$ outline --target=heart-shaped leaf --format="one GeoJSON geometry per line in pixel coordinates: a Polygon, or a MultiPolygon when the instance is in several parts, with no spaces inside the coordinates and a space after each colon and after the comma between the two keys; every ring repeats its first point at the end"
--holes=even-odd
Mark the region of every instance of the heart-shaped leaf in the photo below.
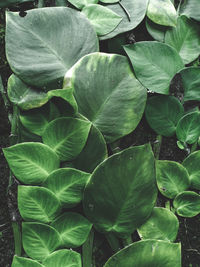
{"type": "Polygon", "coordinates": [[[23,247],[27,255],[32,258],[41,261],[43,260],[59,247],[61,243],[61,240],[58,232],[52,227],[48,225],[40,223],[32,223],[28,222],[24,223],[23,221],[22,226],[22,239],[23,247]]]}
{"type": "Polygon", "coordinates": [[[137,230],[142,240],[143,239],[150,239],[163,240],[172,242],[175,241],[177,234],[178,234],[179,222],[176,216],[169,210],[165,208],[161,208],[155,207],[149,219],[137,230]]]}
{"type": "Polygon", "coordinates": [[[35,186],[18,186],[18,206],[20,214],[25,221],[37,221],[45,223],[48,223],[54,220],[60,209],[60,203],[56,196],[49,190],[46,188],[35,186]]]}
{"type": "Polygon", "coordinates": [[[200,21],[200,11],[199,13],[200,8],[200,4],[199,0],[188,0],[184,1],[179,3],[181,3],[180,6],[179,12],[182,14],[187,15],[185,16],[190,17],[198,21],[200,21]]]}
{"type": "Polygon", "coordinates": [[[22,266],[26,267],[24,266],[29,267],[44,267],[44,265],[42,265],[38,262],[34,260],[28,258],[20,257],[16,255],[13,257],[13,261],[11,267],[22,267],[22,266]]]}
{"type": "Polygon", "coordinates": [[[74,95],[78,105],[79,112],[90,120],[103,134],[108,143],[112,142],[129,133],[135,129],[141,119],[144,109],[146,101],[146,91],[134,76],[131,69],[127,58],[123,56],[103,53],[94,53],[84,57],[66,74],[65,79],[64,88],[69,85],[74,88],[74,95]]]}
{"type": "Polygon", "coordinates": [[[96,35],[93,28],[85,17],[79,12],[66,7],[49,7],[38,9],[28,10],[25,17],[20,17],[17,12],[7,12],[6,41],[6,48],[7,58],[11,68],[15,74],[19,76],[22,80],[28,84],[39,87],[43,87],[55,82],[62,80],[66,71],[72,67],[82,56],[92,52],[98,51],[98,43],[96,35]]]}
{"type": "Polygon", "coordinates": [[[154,41],[141,41],[143,42],[138,42],[134,44],[124,46],[125,51],[130,59],[134,69],[136,76],[143,85],[150,90],[162,94],[169,94],[169,89],[170,83],[175,74],[184,67],[182,60],[174,48],[162,43],[154,41]]]}
{"type": "Polygon", "coordinates": [[[102,232],[113,232],[120,236],[125,236],[130,234],[137,228],[144,223],[151,213],[156,199],[157,193],[155,182],[154,157],[150,145],[146,145],[130,148],[123,151],[108,158],[95,169],[85,189],[83,202],[85,214],[98,230],[102,232]]]}
{"type": "Polygon", "coordinates": [[[80,202],[82,200],[83,190],[90,176],[90,174],[75,169],[69,168],[61,168],[51,173],[48,177],[43,185],[45,187],[51,190],[65,207],[70,207],[74,206],[80,202]]]}
{"type": "Polygon", "coordinates": [[[77,213],[69,212],[65,212],[67,213],[64,213],[52,222],[51,225],[52,226],[59,232],[62,242],[62,246],[69,248],[73,248],[81,246],[86,240],[88,236],[91,229],[92,225],[86,218],[81,215],[77,213]]]}
{"type": "Polygon", "coordinates": [[[172,161],[163,160],[160,160],[156,161],[156,178],[158,187],[160,192],[165,196],[171,199],[172,199],[177,195],[183,191],[187,190],[190,185],[189,176],[188,172],[187,171],[180,163],[172,161]]]}
{"type": "Polygon", "coordinates": [[[22,183],[27,184],[38,184],[43,183],[52,171],[58,169],[60,163],[58,157],[53,150],[44,144],[38,143],[28,142],[30,143],[23,143],[19,144],[3,149],[3,151],[10,168],[14,174],[22,183]]]}

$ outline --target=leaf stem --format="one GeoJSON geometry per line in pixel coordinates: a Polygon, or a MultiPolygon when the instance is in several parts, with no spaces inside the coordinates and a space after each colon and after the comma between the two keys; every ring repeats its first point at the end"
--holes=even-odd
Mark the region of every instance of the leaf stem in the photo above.
{"type": "Polygon", "coordinates": [[[17,221],[13,221],[12,224],[13,233],[14,237],[15,249],[15,255],[20,256],[21,256],[21,246],[22,242],[21,233],[20,227],[17,221]]]}
{"type": "Polygon", "coordinates": [[[120,249],[120,244],[119,239],[113,234],[115,233],[109,233],[105,235],[106,238],[110,246],[114,253],[115,251],[115,253],[118,252],[120,249]]]}
{"type": "Polygon", "coordinates": [[[154,155],[156,160],[157,159],[158,161],[160,153],[160,152],[162,141],[162,135],[157,135],[156,141],[154,142],[153,147],[154,155]]]}
{"type": "Polygon", "coordinates": [[[85,243],[83,244],[82,249],[82,255],[83,267],[92,267],[92,261],[93,245],[94,235],[94,231],[95,230],[91,229],[90,233],[85,243]]]}
{"type": "Polygon", "coordinates": [[[127,16],[128,20],[131,21],[131,18],[129,13],[122,3],[121,4],[121,0],[118,2],[120,6],[123,10],[127,16]]]}

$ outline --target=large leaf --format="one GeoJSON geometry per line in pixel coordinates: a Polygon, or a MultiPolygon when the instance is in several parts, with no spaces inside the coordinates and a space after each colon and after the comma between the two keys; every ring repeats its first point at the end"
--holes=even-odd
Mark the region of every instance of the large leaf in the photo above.
{"type": "Polygon", "coordinates": [[[66,74],[65,79],[64,87],[69,85],[74,88],[74,93],[78,106],[79,112],[89,119],[103,134],[107,142],[110,143],[134,130],[142,117],[146,101],[146,91],[134,76],[126,57],[118,55],[99,53],[94,53],[84,57],[66,74]]]}
{"type": "Polygon", "coordinates": [[[61,243],[61,240],[58,232],[52,227],[48,225],[40,223],[32,223],[28,222],[24,223],[23,221],[22,226],[22,239],[23,247],[27,255],[32,258],[40,261],[43,260],[59,247],[61,243]]]}
{"type": "Polygon", "coordinates": [[[82,200],[83,190],[90,176],[90,174],[75,169],[69,168],[61,168],[51,173],[48,177],[43,185],[45,187],[51,190],[65,207],[70,207],[74,206],[80,202],[82,200]]]}
{"type": "Polygon", "coordinates": [[[18,206],[20,214],[25,221],[37,221],[45,223],[48,223],[54,220],[60,209],[60,203],[59,201],[53,193],[49,190],[45,188],[36,186],[18,186],[18,206]]]}
{"type": "Polygon", "coordinates": [[[112,256],[106,263],[103,267],[160,267],[181,267],[181,248],[180,244],[174,244],[166,241],[152,240],[146,240],[142,241],[136,242],[120,251],[112,256]]]}
{"type": "Polygon", "coordinates": [[[49,175],[52,171],[59,168],[59,160],[57,156],[53,150],[47,146],[43,144],[30,142],[31,143],[23,143],[19,144],[3,149],[3,151],[10,168],[14,174],[22,183],[27,184],[39,184],[43,182],[49,175]]]}
{"type": "Polygon", "coordinates": [[[96,4],[90,4],[92,5],[88,5],[82,9],[82,11],[86,16],[89,20],[90,22],[93,26],[98,36],[105,35],[113,31],[119,24],[122,20],[122,17],[118,15],[118,14],[107,8],[103,6],[96,4]]]}
{"type": "Polygon", "coordinates": [[[158,95],[160,96],[155,96],[148,99],[145,111],[145,114],[147,121],[152,129],[157,133],[164,136],[171,136],[175,134],[176,128],[176,126],[179,120],[182,116],[184,111],[184,109],[182,105],[178,100],[178,99],[172,96],[166,96],[158,95]]]}
{"type": "Polygon", "coordinates": [[[166,26],[176,26],[177,16],[176,10],[173,4],[170,0],[161,0],[163,1],[157,0],[149,0],[149,2],[147,10],[147,15],[149,19],[158,24],[166,26]]]}
{"type": "Polygon", "coordinates": [[[20,17],[18,13],[7,12],[6,43],[6,48],[7,58],[13,72],[19,76],[22,80],[31,85],[42,87],[59,80],[62,80],[67,70],[71,68],[78,59],[87,54],[98,50],[97,38],[93,28],[85,17],[79,12],[69,8],[61,7],[50,7],[48,8],[35,9],[27,11],[27,15],[24,17],[20,17]]]}
{"type": "Polygon", "coordinates": [[[91,4],[97,4],[98,2],[98,0],[68,0],[68,3],[69,1],[72,5],[81,10],[82,9],[86,6],[90,5],[91,4]]]}
{"type": "Polygon", "coordinates": [[[174,199],[173,204],[174,208],[176,209],[176,213],[180,216],[185,217],[193,217],[199,214],[200,212],[200,195],[192,191],[186,191],[181,193],[174,199]]]}
{"type": "Polygon", "coordinates": [[[54,252],[47,257],[43,262],[43,263],[45,266],[46,267],[80,267],[82,266],[80,254],[72,250],[63,249],[54,252]]]}
{"type": "Polygon", "coordinates": [[[92,226],[92,225],[86,218],[81,215],[77,213],[69,212],[65,212],[67,213],[64,213],[53,221],[51,224],[59,233],[62,241],[62,245],[63,247],[72,248],[78,247],[80,246],[86,241],[92,226]]]}
{"type": "Polygon", "coordinates": [[[180,10],[179,10],[181,14],[183,14],[194,19],[198,21],[200,21],[200,14],[199,9],[200,11],[200,4],[199,0],[186,0],[181,2],[180,10]]]}
{"type": "Polygon", "coordinates": [[[28,258],[20,257],[16,255],[13,257],[13,261],[11,267],[24,267],[22,266],[26,267],[24,266],[29,267],[44,267],[44,265],[42,265],[38,262],[34,260],[28,258]]]}
{"type": "Polygon", "coordinates": [[[10,5],[18,4],[26,2],[31,2],[35,0],[2,0],[0,3],[0,8],[7,7],[12,6],[10,5]]]}
{"type": "Polygon", "coordinates": [[[182,164],[187,170],[189,174],[189,178],[191,183],[191,187],[195,189],[200,190],[200,163],[199,165],[200,159],[200,151],[197,151],[192,153],[186,158],[185,159],[182,164]]]}
{"type": "Polygon", "coordinates": [[[183,60],[184,64],[188,64],[194,60],[199,56],[200,52],[200,34],[199,25],[193,21],[184,16],[182,16],[178,18],[178,19],[176,27],[167,30],[165,36],[165,43],[175,48],[183,60]]]}
{"type": "Polygon", "coordinates": [[[165,94],[169,94],[169,89],[170,83],[175,74],[184,67],[182,60],[174,48],[162,43],[154,41],[144,41],[142,42],[138,42],[134,44],[124,46],[125,51],[130,59],[134,69],[136,76],[143,85],[150,90],[158,93],[165,94]]]}
{"type": "Polygon", "coordinates": [[[110,33],[106,35],[101,37],[102,41],[104,39],[109,39],[121,33],[129,31],[137,27],[141,22],[145,16],[148,3],[148,0],[122,0],[118,3],[105,5],[107,7],[116,13],[123,18],[119,25],[110,33]]]}
{"type": "Polygon", "coordinates": [[[155,207],[150,217],[138,230],[139,236],[140,234],[141,239],[149,239],[164,240],[172,242],[175,241],[177,234],[178,234],[179,222],[176,216],[169,210],[165,208],[161,208],[155,207]]]}
{"type": "Polygon", "coordinates": [[[49,123],[44,132],[42,136],[43,142],[53,149],[59,157],[61,161],[69,161],[74,159],[82,150],[86,143],[90,129],[91,125],[90,121],[84,121],[79,119],[63,117],[64,118],[59,118],[49,123]]]}
{"type": "Polygon", "coordinates": [[[150,145],[146,145],[130,148],[123,151],[108,158],[95,169],[85,189],[83,202],[85,214],[98,230],[102,232],[113,232],[121,236],[125,236],[132,233],[137,228],[144,223],[151,213],[156,199],[157,193],[155,182],[154,157],[150,145]]]}

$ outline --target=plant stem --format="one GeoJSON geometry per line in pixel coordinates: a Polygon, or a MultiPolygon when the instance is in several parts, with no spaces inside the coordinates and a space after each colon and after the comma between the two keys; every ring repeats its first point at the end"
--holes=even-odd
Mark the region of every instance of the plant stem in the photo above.
{"type": "Polygon", "coordinates": [[[21,256],[21,245],[22,241],[20,227],[17,221],[13,221],[12,224],[13,233],[14,237],[15,249],[15,255],[20,256],[21,256]]]}
{"type": "Polygon", "coordinates": [[[5,91],[4,88],[1,76],[0,77],[0,92],[2,96],[2,100],[3,99],[6,110],[8,111],[9,104],[9,100],[8,99],[5,91]]]}
{"type": "Polygon", "coordinates": [[[165,208],[169,210],[171,209],[170,206],[170,201],[166,201],[165,204],[165,208]]]}
{"type": "Polygon", "coordinates": [[[157,135],[156,141],[155,142],[153,146],[153,148],[155,159],[157,159],[158,161],[160,152],[162,141],[162,135],[157,135]]]}
{"type": "Polygon", "coordinates": [[[115,253],[118,252],[120,249],[120,243],[118,238],[112,233],[109,233],[105,235],[106,238],[110,246],[114,253],[115,251],[115,253]]]}
{"type": "Polygon", "coordinates": [[[38,0],[38,8],[40,8],[44,7],[45,3],[44,4],[44,0],[38,0]]]}
{"type": "Polygon", "coordinates": [[[122,239],[122,240],[124,247],[125,247],[133,243],[131,235],[127,237],[128,238],[122,239]]]}
{"type": "Polygon", "coordinates": [[[83,244],[82,249],[82,255],[83,267],[92,267],[92,259],[93,245],[94,235],[94,231],[95,230],[91,229],[90,233],[85,243],[83,244]]]}

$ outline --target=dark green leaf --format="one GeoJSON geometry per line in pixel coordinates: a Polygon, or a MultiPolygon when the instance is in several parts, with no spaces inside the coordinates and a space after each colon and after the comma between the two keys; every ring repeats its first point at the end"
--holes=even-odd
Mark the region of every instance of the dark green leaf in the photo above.
{"type": "Polygon", "coordinates": [[[15,255],[13,259],[13,261],[11,267],[44,267],[44,265],[42,265],[38,262],[34,260],[28,258],[20,257],[16,255],[15,255]]]}
{"type": "Polygon", "coordinates": [[[31,2],[35,0],[2,0],[0,4],[0,8],[7,7],[8,7],[15,4],[20,4],[26,2],[31,2]]]}
{"type": "Polygon", "coordinates": [[[179,10],[181,14],[183,14],[194,19],[198,21],[200,21],[200,11],[199,13],[200,8],[200,4],[199,0],[184,0],[186,1],[181,1],[180,10],[179,10]]]}
{"type": "Polygon", "coordinates": [[[146,27],[149,34],[156,40],[162,42],[164,42],[165,34],[165,33],[168,28],[168,27],[154,23],[154,22],[147,18],[146,19],[146,27]]]}

